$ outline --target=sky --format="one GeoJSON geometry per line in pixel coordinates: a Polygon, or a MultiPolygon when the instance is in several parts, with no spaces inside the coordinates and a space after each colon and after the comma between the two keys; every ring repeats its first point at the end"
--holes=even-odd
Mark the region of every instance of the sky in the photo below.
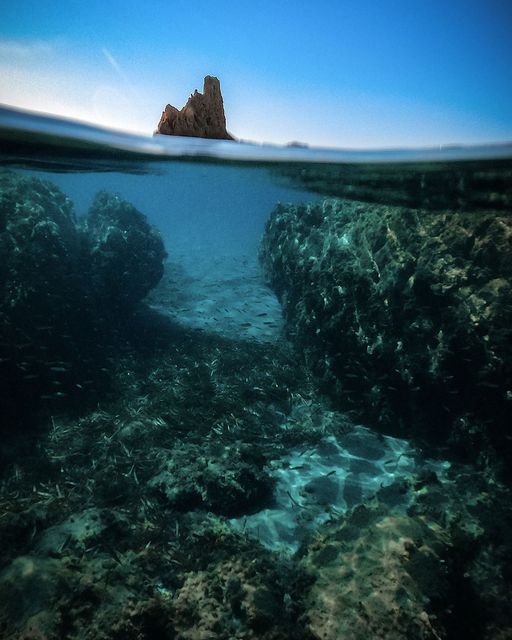
{"type": "Polygon", "coordinates": [[[167,0],[106,0],[0,0],[0,103],[45,112],[128,131],[152,134],[167,103],[181,108],[194,89],[202,90],[203,76],[210,74],[220,78],[229,132],[242,139],[283,144],[293,140],[324,147],[383,148],[512,141],[512,0],[167,0]]]}

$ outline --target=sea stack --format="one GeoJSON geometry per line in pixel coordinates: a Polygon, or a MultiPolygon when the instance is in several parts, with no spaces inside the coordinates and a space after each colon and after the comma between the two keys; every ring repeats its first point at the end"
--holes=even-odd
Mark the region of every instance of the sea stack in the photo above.
{"type": "Polygon", "coordinates": [[[204,80],[203,93],[199,93],[196,88],[184,107],[180,110],[173,106],[168,104],[162,114],[156,133],[168,135],[197,137],[204,138],[234,140],[234,137],[229,134],[226,128],[226,121],[219,79],[212,76],[206,76],[204,80]]]}

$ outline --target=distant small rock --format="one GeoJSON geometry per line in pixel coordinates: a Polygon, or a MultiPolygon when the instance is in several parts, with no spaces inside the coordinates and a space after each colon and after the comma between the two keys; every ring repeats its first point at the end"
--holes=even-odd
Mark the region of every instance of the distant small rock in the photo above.
{"type": "Polygon", "coordinates": [[[199,93],[196,89],[181,111],[171,105],[166,106],[158,125],[156,133],[168,135],[196,137],[204,138],[234,140],[234,137],[227,132],[223,101],[218,78],[207,75],[204,79],[203,93],[199,93]]]}

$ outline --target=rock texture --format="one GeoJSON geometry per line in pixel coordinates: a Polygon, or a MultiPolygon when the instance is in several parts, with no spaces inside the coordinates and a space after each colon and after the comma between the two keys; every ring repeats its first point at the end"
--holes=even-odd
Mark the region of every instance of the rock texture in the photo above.
{"type": "Polygon", "coordinates": [[[157,491],[165,506],[187,511],[195,507],[201,508],[220,515],[233,516],[255,512],[262,508],[272,500],[273,481],[265,471],[260,470],[253,456],[244,451],[228,448],[219,455],[206,457],[201,446],[188,446],[181,452],[177,446],[176,456],[162,464],[157,473],[149,482],[149,486],[157,491]]]}
{"type": "Polygon", "coordinates": [[[316,579],[306,600],[308,629],[316,640],[334,640],[343,639],[364,640],[369,637],[385,640],[431,640],[448,637],[443,624],[432,610],[432,601],[447,599],[448,588],[446,575],[452,572],[447,553],[448,541],[438,525],[426,522],[420,518],[399,514],[384,514],[377,509],[361,507],[348,517],[345,522],[321,530],[322,535],[308,548],[303,564],[316,579]],[[356,526],[361,530],[355,536],[353,530],[356,526]]]}
{"type": "Polygon", "coordinates": [[[26,415],[44,405],[66,402],[73,394],[82,393],[82,402],[93,395],[83,381],[92,378],[89,370],[100,371],[107,352],[105,345],[118,330],[120,318],[128,318],[142,299],[161,277],[166,254],[160,234],[148,224],[144,215],[118,196],[102,192],[97,195],[87,216],[82,219],[75,218],[72,202],[51,182],[4,172],[0,176],[0,384],[0,413],[3,417],[0,430],[20,429],[26,415]]]}
{"type": "Polygon", "coordinates": [[[266,277],[282,302],[289,331],[332,396],[355,417],[384,431],[435,443],[449,443],[460,453],[473,457],[489,455],[488,446],[510,461],[512,453],[508,432],[512,419],[512,222],[508,215],[484,213],[438,213],[343,200],[326,200],[301,206],[279,205],[268,222],[260,253],[266,277]]]}
{"type": "Polygon", "coordinates": [[[507,538],[512,521],[508,503],[510,490],[497,486],[491,497],[486,479],[455,465],[448,484],[440,483],[434,474],[421,477],[410,483],[399,482],[385,487],[370,501],[355,508],[345,516],[325,524],[302,554],[301,567],[312,577],[313,585],[304,595],[306,629],[314,640],[364,640],[369,637],[384,640],[445,640],[457,638],[496,640],[509,637],[511,602],[506,554],[507,538]],[[405,496],[412,503],[406,512],[394,505],[395,495],[405,496]]]}
{"type": "Polygon", "coordinates": [[[222,94],[218,78],[211,76],[205,76],[202,94],[195,90],[184,107],[180,110],[170,104],[166,106],[157,128],[157,133],[168,135],[231,140],[235,139],[227,131],[222,94]]]}
{"type": "Polygon", "coordinates": [[[166,253],[159,232],[148,223],[145,216],[130,203],[124,200],[117,195],[102,191],[97,194],[89,210],[85,224],[89,255],[89,279],[96,298],[107,303],[108,307],[123,311],[133,308],[135,304],[145,297],[149,292],[162,278],[164,270],[163,263],[166,253]]]}

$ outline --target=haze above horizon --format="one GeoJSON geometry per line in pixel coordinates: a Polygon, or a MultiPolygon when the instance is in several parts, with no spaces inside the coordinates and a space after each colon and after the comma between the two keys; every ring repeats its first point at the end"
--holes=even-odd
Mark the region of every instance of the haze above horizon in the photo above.
{"type": "Polygon", "coordinates": [[[203,77],[208,74],[220,77],[229,131],[239,138],[281,144],[295,140],[318,146],[366,148],[512,141],[512,4],[507,0],[464,0],[417,2],[394,0],[380,3],[367,0],[327,1],[242,3],[224,0],[192,3],[181,0],[140,2],[59,0],[49,3],[23,1],[2,3],[0,10],[0,103],[44,112],[138,133],[153,133],[166,103],[181,108],[194,89],[202,90],[203,77]]]}

